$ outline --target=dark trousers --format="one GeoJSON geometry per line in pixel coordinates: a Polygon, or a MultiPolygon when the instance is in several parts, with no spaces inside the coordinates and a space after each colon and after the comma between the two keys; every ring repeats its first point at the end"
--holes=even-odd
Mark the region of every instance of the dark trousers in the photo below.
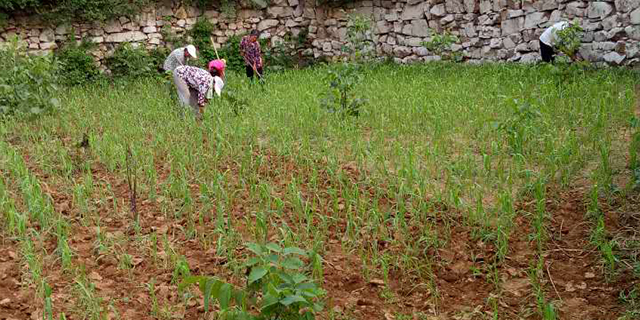
{"type": "MultiPolygon", "coordinates": [[[[247,77],[248,77],[253,80],[254,75],[254,71],[252,67],[250,66],[246,66],[246,73],[247,77]]],[[[263,68],[261,67],[257,68],[256,68],[259,77],[262,77],[263,73],[263,68]]]]}
{"type": "Polygon", "coordinates": [[[549,63],[549,62],[553,62],[555,59],[555,50],[550,46],[540,41],[540,50],[541,56],[543,61],[549,63]]]}

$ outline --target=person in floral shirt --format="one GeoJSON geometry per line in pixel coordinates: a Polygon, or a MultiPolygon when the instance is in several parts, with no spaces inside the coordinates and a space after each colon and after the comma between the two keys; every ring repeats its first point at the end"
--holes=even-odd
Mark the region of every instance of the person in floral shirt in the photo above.
{"type": "Polygon", "coordinates": [[[240,54],[244,59],[247,78],[248,77],[253,81],[254,74],[258,72],[257,76],[261,78],[263,74],[263,60],[262,60],[260,44],[257,40],[259,35],[257,30],[252,30],[250,34],[242,38],[240,45],[240,54]]]}
{"type": "Polygon", "coordinates": [[[220,96],[224,83],[220,76],[224,74],[224,63],[219,63],[213,61],[209,63],[210,69],[209,71],[200,68],[189,66],[179,66],[176,68],[173,76],[179,98],[182,104],[191,106],[196,115],[200,120],[204,108],[210,99],[212,99],[214,91],[217,96],[220,96]]]}

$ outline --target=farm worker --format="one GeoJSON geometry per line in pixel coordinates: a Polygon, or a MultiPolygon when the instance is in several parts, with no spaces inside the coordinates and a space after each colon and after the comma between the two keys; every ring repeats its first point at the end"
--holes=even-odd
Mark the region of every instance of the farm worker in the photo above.
{"type": "Polygon", "coordinates": [[[557,23],[546,29],[540,37],[540,51],[543,62],[551,62],[555,60],[555,45],[557,41],[557,31],[563,30],[569,26],[569,23],[565,21],[562,21],[557,23]]]}
{"type": "MultiPolygon", "coordinates": [[[[219,70],[214,68],[212,72],[199,68],[191,66],[178,66],[175,70],[173,77],[174,81],[180,101],[183,106],[190,106],[198,119],[202,118],[202,112],[208,101],[212,99],[215,91],[216,96],[220,96],[224,83],[219,74],[219,70]]],[[[210,65],[214,62],[212,61],[210,65]]]]}
{"type": "Polygon", "coordinates": [[[181,47],[174,50],[171,53],[166,59],[163,66],[164,70],[174,72],[177,67],[185,65],[186,61],[190,58],[197,59],[196,48],[192,45],[188,45],[185,47],[181,47]]]}
{"type": "Polygon", "coordinates": [[[246,73],[247,77],[253,80],[254,74],[257,73],[257,76],[261,78],[263,73],[263,62],[261,54],[261,50],[259,42],[257,41],[259,35],[258,31],[254,29],[250,33],[249,35],[242,38],[240,45],[240,55],[244,58],[246,73]]]}
{"type": "Polygon", "coordinates": [[[208,67],[210,72],[213,76],[217,76],[221,78],[221,79],[225,79],[225,75],[226,61],[225,59],[218,59],[210,61],[208,67]]]}

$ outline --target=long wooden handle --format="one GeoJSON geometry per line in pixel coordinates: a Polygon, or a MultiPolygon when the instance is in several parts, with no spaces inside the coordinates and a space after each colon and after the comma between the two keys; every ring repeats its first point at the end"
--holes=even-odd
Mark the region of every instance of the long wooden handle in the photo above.
{"type": "Polygon", "coordinates": [[[210,36],[210,39],[212,43],[216,56],[216,58],[219,60],[220,59],[217,51],[216,45],[213,39],[213,36],[210,36]]]}

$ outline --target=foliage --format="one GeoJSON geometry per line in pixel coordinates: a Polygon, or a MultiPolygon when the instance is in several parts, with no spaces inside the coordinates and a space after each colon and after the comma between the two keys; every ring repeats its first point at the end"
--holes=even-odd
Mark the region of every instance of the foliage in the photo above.
{"type": "Polygon", "coordinates": [[[325,96],[321,101],[321,105],[328,110],[345,116],[359,116],[361,107],[365,104],[366,100],[357,96],[355,93],[356,86],[363,81],[364,77],[362,69],[363,63],[369,60],[372,56],[374,51],[371,44],[372,24],[370,19],[357,15],[350,15],[347,29],[348,41],[347,45],[343,47],[343,50],[348,53],[348,57],[343,61],[332,66],[328,71],[325,80],[329,84],[329,89],[325,96]]]}
{"type": "Polygon", "coordinates": [[[56,53],[56,55],[61,64],[60,72],[59,76],[64,84],[71,85],[79,85],[96,80],[99,76],[100,72],[93,57],[89,51],[97,46],[89,39],[86,38],[76,42],[73,31],[68,40],[56,53]]]}
{"type": "Polygon", "coordinates": [[[364,77],[359,64],[351,63],[339,63],[328,70],[325,80],[329,85],[329,91],[321,101],[321,105],[331,112],[339,113],[343,115],[354,116],[359,116],[361,108],[367,101],[357,96],[354,91],[356,86],[361,83],[364,77]]]}
{"type": "Polygon", "coordinates": [[[145,49],[138,47],[133,47],[130,43],[125,43],[117,47],[112,56],[108,57],[106,60],[106,64],[114,77],[130,77],[134,78],[139,77],[156,75],[157,69],[157,55],[154,59],[145,49]]]}
{"type": "Polygon", "coordinates": [[[236,35],[229,38],[222,48],[219,48],[218,51],[220,57],[226,60],[227,69],[235,71],[244,71],[244,61],[240,54],[240,43],[242,39],[242,35],[236,35]]]}
{"type": "Polygon", "coordinates": [[[57,62],[52,56],[41,56],[27,55],[19,45],[18,38],[14,37],[0,52],[0,115],[24,114],[33,116],[48,112],[59,106],[59,102],[55,95],[57,89],[55,76],[59,67],[57,62]]]}
{"type": "Polygon", "coordinates": [[[191,29],[186,34],[192,39],[191,44],[200,49],[212,46],[211,45],[211,36],[214,30],[214,25],[210,21],[205,18],[199,18],[196,22],[191,29]]]}
{"type": "Polygon", "coordinates": [[[171,48],[175,48],[183,46],[186,44],[186,38],[181,36],[176,35],[172,30],[170,24],[165,24],[160,30],[160,32],[166,44],[168,44],[171,48]]]}
{"type": "Polygon", "coordinates": [[[265,245],[251,243],[246,246],[255,256],[246,261],[245,265],[248,269],[246,287],[239,289],[217,278],[202,276],[186,277],[180,285],[181,289],[198,283],[200,289],[204,294],[205,312],[209,311],[212,302],[217,302],[220,308],[219,319],[253,319],[258,320],[277,319],[282,320],[315,319],[315,313],[322,310],[322,305],[317,301],[325,294],[323,290],[305,274],[305,263],[299,258],[308,256],[307,252],[295,247],[288,247],[284,248],[274,243],[269,243],[265,245]],[[254,305],[260,311],[258,316],[251,314],[251,309],[254,305]]]}
{"type": "Polygon", "coordinates": [[[557,37],[557,41],[556,46],[559,51],[574,59],[581,45],[583,29],[577,20],[562,30],[558,30],[556,33],[557,37]]]}
{"type": "Polygon", "coordinates": [[[347,31],[347,44],[343,47],[343,51],[349,53],[351,61],[360,62],[369,60],[375,52],[375,44],[371,38],[373,33],[373,25],[371,20],[363,15],[354,14],[349,16],[347,31]]]}
{"type": "Polygon", "coordinates": [[[494,124],[494,127],[506,134],[507,142],[514,154],[525,155],[526,153],[526,146],[529,145],[534,135],[531,131],[535,124],[531,122],[540,116],[540,112],[527,101],[521,102],[517,100],[513,100],[513,103],[510,104],[513,111],[512,116],[499,123],[494,124]]]}
{"type": "Polygon", "coordinates": [[[430,41],[421,42],[423,46],[436,55],[440,56],[444,60],[451,60],[457,62],[462,61],[463,56],[459,53],[452,51],[452,46],[459,42],[459,38],[455,35],[451,34],[448,30],[441,33],[436,33],[431,30],[432,36],[430,41]]]}
{"type": "Polygon", "coordinates": [[[0,9],[10,13],[16,10],[25,10],[43,15],[43,20],[54,24],[73,21],[103,21],[122,16],[130,16],[136,14],[142,7],[150,2],[150,0],[59,0],[55,1],[41,0],[5,0],[0,2],[0,9]]]}

